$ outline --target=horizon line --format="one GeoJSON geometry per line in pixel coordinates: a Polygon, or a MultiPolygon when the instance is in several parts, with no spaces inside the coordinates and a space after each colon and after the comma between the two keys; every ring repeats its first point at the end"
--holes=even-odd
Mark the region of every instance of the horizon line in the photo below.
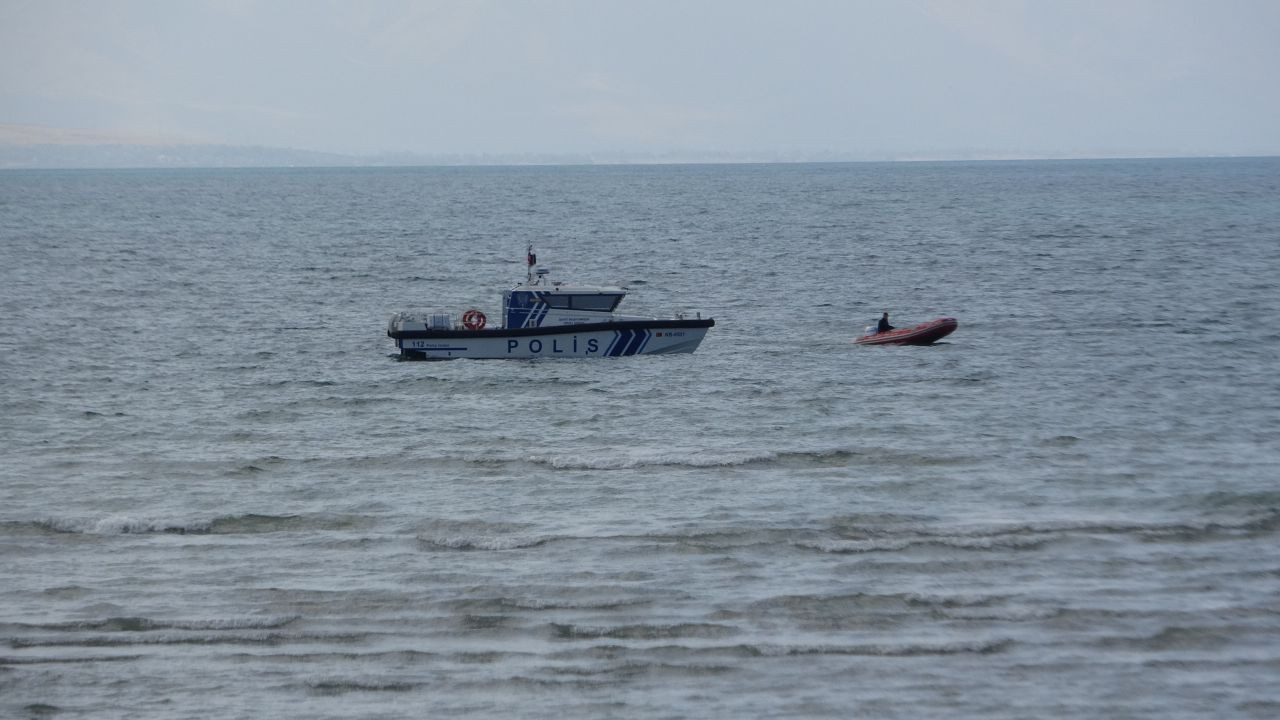
{"type": "MultiPolygon", "coordinates": [[[[1147,160],[1239,160],[1280,158],[1280,153],[1228,154],[1221,153],[1056,155],[1021,154],[978,156],[909,156],[873,158],[740,158],[663,159],[660,154],[644,154],[628,159],[584,156],[580,159],[556,158],[557,153],[503,153],[483,154],[461,153],[403,153],[407,156],[421,155],[424,162],[385,162],[369,161],[373,156],[352,156],[330,153],[314,153],[349,158],[354,162],[329,164],[321,162],[278,162],[212,163],[206,164],[181,162],[119,163],[36,162],[19,164],[8,162],[0,155],[0,171],[77,170],[239,170],[360,169],[568,167],[689,166],[887,164],[1062,162],[1138,161],[1147,160]],[[440,162],[447,157],[469,157],[471,161],[440,162]],[[520,157],[543,157],[544,161],[520,161],[520,157]]],[[[168,146],[105,145],[77,147],[126,148],[173,148],[168,146]]],[[[185,147],[249,148],[254,146],[210,146],[184,146],[185,147]]],[[[274,149],[278,152],[312,154],[312,151],[295,151],[274,149]]]]}

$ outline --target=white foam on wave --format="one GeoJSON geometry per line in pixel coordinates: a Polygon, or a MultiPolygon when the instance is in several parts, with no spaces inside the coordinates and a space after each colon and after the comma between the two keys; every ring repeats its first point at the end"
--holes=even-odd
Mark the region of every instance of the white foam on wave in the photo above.
{"type": "Polygon", "coordinates": [[[47,518],[35,524],[55,532],[79,534],[102,535],[173,533],[176,534],[208,532],[212,526],[212,520],[202,520],[188,519],[181,520],[139,517],[128,515],[113,515],[99,518],[47,518]]]}
{"type": "Polygon", "coordinates": [[[494,551],[519,549],[534,547],[547,542],[547,538],[532,536],[509,536],[487,535],[473,536],[454,536],[418,537],[419,541],[425,545],[441,549],[462,550],[490,550],[494,551]]]}

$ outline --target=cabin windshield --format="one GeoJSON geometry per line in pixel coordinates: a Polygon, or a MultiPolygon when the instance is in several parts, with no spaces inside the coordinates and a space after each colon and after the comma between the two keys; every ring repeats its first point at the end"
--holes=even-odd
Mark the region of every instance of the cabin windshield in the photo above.
{"type": "Polygon", "coordinates": [[[547,294],[542,298],[551,308],[562,309],[601,312],[612,312],[620,302],[624,295],[615,293],[585,294],[578,294],[547,294]]]}

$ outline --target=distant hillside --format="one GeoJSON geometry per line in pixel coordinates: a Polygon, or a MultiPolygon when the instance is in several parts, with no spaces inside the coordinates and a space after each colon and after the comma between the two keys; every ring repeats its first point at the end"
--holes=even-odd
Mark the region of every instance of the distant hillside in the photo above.
{"type": "MultiPolygon", "coordinates": [[[[300,150],[260,147],[200,144],[148,145],[116,144],[0,144],[0,169],[206,168],[259,167],[355,167],[590,164],[597,161],[588,156],[548,154],[442,154],[386,153],[369,156],[346,155],[300,150]]],[[[605,162],[627,162],[627,160],[608,160],[605,162]]]]}
{"type": "Polygon", "coordinates": [[[347,166],[364,164],[355,158],[339,155],[295,150],[215,145],[126,145],[122,144],[80,145],[45,144],[15,145],[0,144],[0,169],[120,168],[269,167],[311,166],[347,166]]]}
{"type": "Polygon", "coordinates": [[[209,140],[176,135],[118,130],[58,128],[45,126],[0,124],[0,146],[24,146],[47,145],[72,146],[117,145],[178,145],[207,144],[209,140]]]}
{"type": "Polygon", "coordinates": [[[592,158],[579,155],[535,154],[447,154],[385,153],[367,156],[338,154],[295,149],[217,144],[200,139],[136,132],[54,128],[38,126],[0,124],[0,169],[149,168],[300,167],[407,166],[436,165],[531,165],[592,163],[592,158]]]}
{"type": "Polygon", "coordinates": [[[137,167],[240,167],[354,164],[354,159],[330,154],[285,149],[231,146],[211,143],[206,140],[169,135],[124,131],[55,128],[38,126],[0,124],[0,168],[114,168],[137,167]]]}
{"type": "Polygon", "coordinates": [[[1212,157],[1211,153],[1172,149],[1167,152],[1126,153],[1111,149],[1053,151],[970,149],[927,149],[910,153],[818,151],[747,152],[691,150],[642,153],[622,152],[583,154],[551,153],[382,153],[374,155],[352,155],[283,148],[218,144],[201,139],[134,132],[55,128],[0,124],[0,169],[212,168],[297,167],[380,167],[508,165],[655,164],[704,164],[953,160],[1088,159],[1128,157],[1212,157]]]}

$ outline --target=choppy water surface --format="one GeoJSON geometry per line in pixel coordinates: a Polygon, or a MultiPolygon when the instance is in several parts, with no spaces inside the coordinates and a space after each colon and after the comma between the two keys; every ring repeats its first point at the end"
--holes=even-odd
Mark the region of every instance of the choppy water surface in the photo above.
{"type": "Polygon", "coordinates": [[[1274,717],[1280,713],[1280,385],[1275,372],[1280,342],[1280,159],[956,164],[0,173],[0,715],[103,718],[350,717],[1274,717]],[[697,354],[600,360],[399,362],[383,330],[397,309],[477,306],[496,316],[501,290],[520,279],[526,240],[561,279],[629,286],[628,312],[699,310],[718,320],[697,354]],[[961,328],[934,348],[853,347],[848,341],[886,308],[898,325],[953,314],[961,328]]]}

